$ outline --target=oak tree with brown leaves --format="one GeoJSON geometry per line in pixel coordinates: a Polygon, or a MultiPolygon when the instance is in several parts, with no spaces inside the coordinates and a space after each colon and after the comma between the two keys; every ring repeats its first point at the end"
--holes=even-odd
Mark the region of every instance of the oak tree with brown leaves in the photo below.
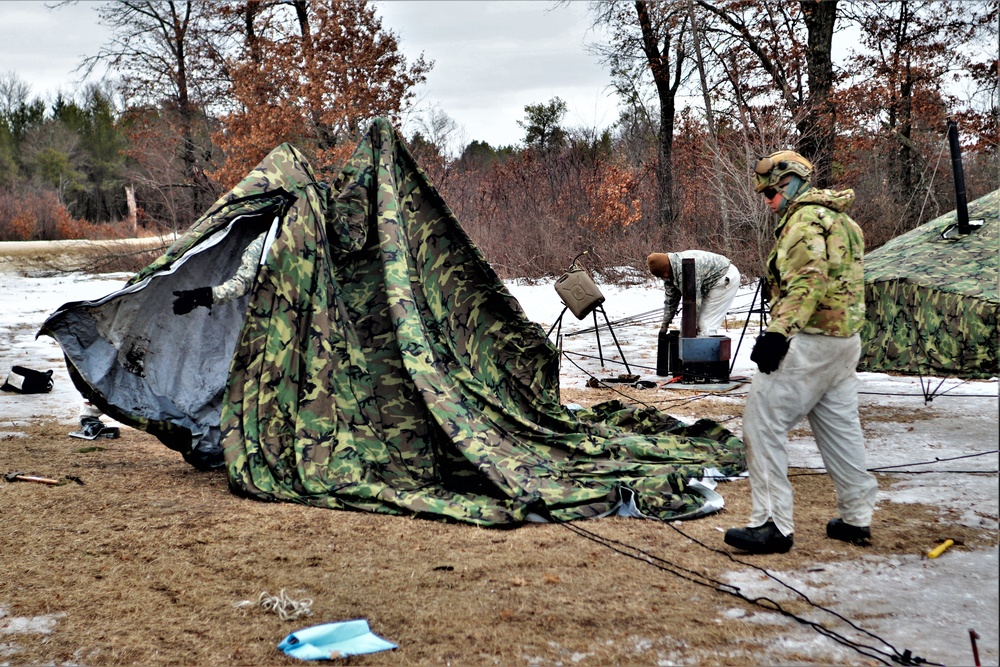
{"type": "Polygon", "coordinates": [[[219,5],[219,15],[239,27],[243,41],[236,52],[222,59],[231,84],[227,113],[221,116],[222,130],[214,136],[227,155],[224,165],[214,174],[226,187],[235,183],[276,146],[286,141],[305,151],[319,174],[336,170],[350,154],[369,120],[382,115],[395,123],[414,98],[414,87],[423,81],[433,65],[421,56],[410,64],[402,54],[395,34],[384,29],[372,3],[365,0],[293,0],[285,2],[242,1],[219,5]]]}

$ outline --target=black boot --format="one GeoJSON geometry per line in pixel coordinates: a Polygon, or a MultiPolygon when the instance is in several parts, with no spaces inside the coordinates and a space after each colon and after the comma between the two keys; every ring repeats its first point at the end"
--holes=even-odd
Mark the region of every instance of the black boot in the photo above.
{"type": "Polygon", "coordinates": [[[787,553],[793,545],[793,534],[783,535],[772,521],[768,522],[758,527],[752,527],[732,528],[727,531],[724,538],[726,544],[748,552],[757,554],[780,553],[787,553]]]}
{"type": "Polygon", "coordinates": [[[850,543],[859,546],[870,546],[871,542],[871,534],[870,527],[866,526],[861,527],[848,524],[840,518],[834,518],[829,521],[827,525],[827,536],[830,538],[850,543]]]}

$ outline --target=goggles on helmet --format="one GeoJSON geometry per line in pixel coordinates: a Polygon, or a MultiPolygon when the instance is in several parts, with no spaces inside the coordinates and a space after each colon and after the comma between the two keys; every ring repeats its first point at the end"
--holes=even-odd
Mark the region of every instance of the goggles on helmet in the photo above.
{"type": "Polygon", "coordinates": [[[779,181],[785,176],[791,174],[799,176],[805,182],[810,181],[813,169],[812,164],[798,153],[791,151],[779,151],[766,157],[759,158],[754,168],[755,189],[764,194],[766,190],[775,189],[779,192],[783,189],[778,187],[779,181]]]}

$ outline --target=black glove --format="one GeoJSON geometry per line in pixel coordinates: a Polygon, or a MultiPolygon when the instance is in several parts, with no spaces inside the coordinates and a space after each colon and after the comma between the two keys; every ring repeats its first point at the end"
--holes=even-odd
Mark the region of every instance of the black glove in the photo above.
{"type": "Polygon", "coordinates": [[[788,340],[784,335],[774,332],[766,332],[758,337],[749,359],[755,362],[761,372],[768,374],[777,369],[788,350],[789,344],[788,340]]]}
{"type": "Polygon", "coordinates": [[[174,291],[173,293],[176,298],[173,303],[173,312],[177,315],[183,315],[188,313],[198,306],[201,306],[210,308],[212,304],[212,295],[211,288],[207,287],[203,287],[192,290],[174,291]]]}

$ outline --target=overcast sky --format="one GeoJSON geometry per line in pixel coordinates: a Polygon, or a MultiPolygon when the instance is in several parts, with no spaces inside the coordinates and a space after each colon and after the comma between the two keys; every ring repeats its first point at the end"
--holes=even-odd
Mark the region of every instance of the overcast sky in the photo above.
{"type": "MultiPolygon", "coordinates": [[[[421,53],[436,64],[418,91],[422,109],[435,105],[458,123],[464,143],[477,139],[497,146],[517,143],[523,139],[523,130],[517,125],[527,104],[543,103],[558,95],[569,104],[565,125],[604,129],[617,119],[616,101],[607,89],[610,79],[605,70],[586,49],[586,43],[595,39],[587,12],[588,2],[578,1],[559,7],[547,0],[489,2],[446,0],[442,1],[380,0],[377,5],[385,28],[397,33],[404,53],[411,61],[421,53]]],[[[96,53],[110,33],[97,23],[96,2],[82,2],[50,10],[52,3],[0,0],[0,74],[12,72],[31,86],[32,94],[51,100],[58,91],[77,91],[79,74],[73,72],[84,56],[96,53]]]]}

